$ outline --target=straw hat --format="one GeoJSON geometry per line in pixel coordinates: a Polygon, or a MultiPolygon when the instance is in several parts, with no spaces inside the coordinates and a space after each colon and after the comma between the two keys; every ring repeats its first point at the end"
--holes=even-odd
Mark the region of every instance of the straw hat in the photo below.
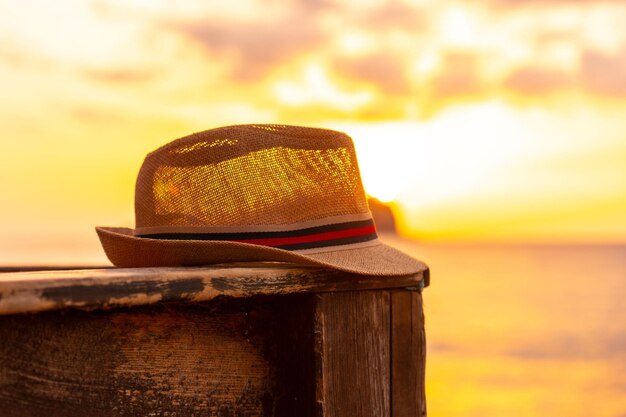
{"type": "Polygon", "coordinates": [[[360,274],[386,276],[414,274],[428,270],[425,264],[379,241],[363,188],[352,141],[346,134],[324,129],[277,125],[239,125],[208,130],[175,140],[147,155],[137,178],[135,197],[136,229],[97,227],[96,229],[106,254],[113,264],[120,267],[182,266],[251,261],[278,261],[320,266],[360,274]]]}

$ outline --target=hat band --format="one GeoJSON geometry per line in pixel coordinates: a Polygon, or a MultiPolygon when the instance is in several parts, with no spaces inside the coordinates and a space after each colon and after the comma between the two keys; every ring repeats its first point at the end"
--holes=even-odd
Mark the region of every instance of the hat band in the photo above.
{"type": "Polygon", "coordinates": [[[299,250],[362,243],[377,239],[377,235],[375,225],[372,219],[365,220],[337,223],[301,229],[281,231],[237,232],[231,233],[167,233],[137,234],[138,237],[154,239],[177,240],[200,240],[223,241],[261,245],[287,250],[299,250]]]}

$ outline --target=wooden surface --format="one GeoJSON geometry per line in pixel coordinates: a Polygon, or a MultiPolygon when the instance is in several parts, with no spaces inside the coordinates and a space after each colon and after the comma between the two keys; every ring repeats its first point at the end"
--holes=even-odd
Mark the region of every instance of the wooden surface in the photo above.
{"type": "Polygon", "coordinates": [[[243,297],[310,292],[329,292],[422,286],[428,275],[428,270],[415,275],[392,277],[378,277],[348,274],[337,271],[274,263],[206,267],[107,269],[93,269],[6,273],[0,274],[0,315],[68,308],[93,309],[149,304],[164,301],[180,300],[196,302],[210,300],[218,296],[243,297]]]}
{"type": "Polygon", "coordinates": [[[95,269],[0,273],[0,417],[29,416],[141,416],[284,417],[425,417],[426,411],[424,388],[425,344],[421,288],[428,278],[428,271],[414,276],[380,278],[284,264],[268,263],[179,268],[95,269]]]}
{"type": "Polygon", "coordinates": [[[311,331],[294,332],[295,320],[306,313],[306,301],[294,296],[287,298],[264,298],[220,300],[193,305],[165,304],[101,312],[54,311],[31,315],[0,316],[0,405],[0,416],[111,416],[115,415],[204,416],[250,417],[255,416],[293,416],[291,410],[313,410],[313,364],[311,331]],[[292,315],[283,314],[288,309],[292,315]]]}
{"type": "Polygon", "coordinates": [[[316,331],[319,336],[317,349],[320,372],[318,376],[317,399],[323,416],[344,417],[390,417],[390,329],[389,322],[390,314],[389,291],[362,291],[353,292],[323,294],[319,296],[316,313],[316,331]]]}
{"type": "Polygon", "coordinates": [[[198,303],[173,302],[97,311],[62,310],[0,316],[0,415],[4,417],[31,416],[182,416],[249,417],[255,416],[292,417],[394,416],[421,417],[425,416],[423,318],[420,292],[397,289],[253,296],[245,298],[221,297],[198,303]]]}
{"type": "Polygon", "coordinates": [[[392,417],[418,416],[426,417],[425,380],[426,343],[425,338],[422,298],[420,292],[396,290],[390,292],[391,302],[391,389],[392,417]]]}
{"type": "Polygon", "coordinates": [[[350,416],[375,417],[426,417],[425,384],[425,340],[422,295],[419,291],[392,290],[388,291],[366,291],[322,294],[317,297],[316,312],[316,331],[318,371],[317,378],[317,395],[319,415],[339,417],[350,416]]]}

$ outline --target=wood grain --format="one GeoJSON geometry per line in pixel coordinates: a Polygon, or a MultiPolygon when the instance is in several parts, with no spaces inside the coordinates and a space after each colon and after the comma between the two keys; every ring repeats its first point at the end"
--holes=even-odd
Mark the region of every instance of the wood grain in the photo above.
{"type": "Polygon", "coordinates": [[[273,374],[276,380],[273,393],[274,400],[273,417],[317,417],[315,406],[315,372],[314,339],[314,294],[294,294],[286,296],[279,296],[281,302],[274,304],[274,314],[276,320],[265,324],[271,331],[271,341],[266,350],[266,355],[273,367],[273,374]]]}
{"type": "Polygon", "coordinates": [[[367,277],[326,270],[280,264],[216,266],[212,267],[117,269],[0,273],[0,416],[130,416],[139,415],[241,417],[262,416],[285,417],[423,417],[427,414],[424,388],[425,354],[424,321],[420,288],[428,272],[408,277],[367,277]]]}
{"type": "Polygon", "coordinates": [[[179,300],[196,302],[210,300],[218,296],[243,297],[310,292],[324,292],[419,286],[425,273],[407,276],[379,277],[348,274],[337,271],[274,263],[266,264],[202,267],[69,270],[10,273],[0,274],[0,315],[68,308],[92,310],[123,306],[142,305],[165,301],[179,300]]]}
{"type": "Polygon", "coordinates": [[[255,416],[312,417],[314,410],[314,359],[312,347],[313,303],[311,294],[284,297],[256,297],[249,299],[226,299],[191,305],[164,304],[111,311],[84,312],[76,311],[0,316],[0,413],[3,417],[24,416],[134,416],[138,415],[248,417],[255,416]]]}
{"type": "Polygon", "coordinates": [[[390,417],[390,390],[389,385],[390,367],[390,324],[389,291],[361,291],[352,292],[321,294],[317,297],[316,318],[317,389],[316,394],[319,415],[326,417],[390,417]]]}
{"type": "Polygon", "coordinates": [[[424,319],[421,293],[415,291],[395,290],[391,292],[391,408],[393,417],[426,417],[425,380],[425,367],[426,351],[424,325],[424,319]]]}

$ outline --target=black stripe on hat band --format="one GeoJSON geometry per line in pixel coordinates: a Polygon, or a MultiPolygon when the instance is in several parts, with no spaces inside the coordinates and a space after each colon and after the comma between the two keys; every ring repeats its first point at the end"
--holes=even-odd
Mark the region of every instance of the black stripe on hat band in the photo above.
{"type": "Polygon", "coordinates": [[[344,230],[374,226],[374,222],[371,218],[367,220],[356,221],[318,226],[309,228],[284,231],[255,232],[211,233],[184,233],[176,232],[170,233],[142,234],[138,234],[137,237],[156,239],[173,240],[212,240],[221,241],[251,239],[273,238],[292,237],[304,236],[327,232],[340,231],[344,230]]]}
{"type": "Polygon", "coordinates": [[[350,244],[361,243],[377,239],[376,232],[371,234],[363,235],[337,239],[331,240],[312,242],[285,245],[273,246],[273,247],[286,250],[299,250],[310,249],[333,246],[345,245],[350,244]]]}

